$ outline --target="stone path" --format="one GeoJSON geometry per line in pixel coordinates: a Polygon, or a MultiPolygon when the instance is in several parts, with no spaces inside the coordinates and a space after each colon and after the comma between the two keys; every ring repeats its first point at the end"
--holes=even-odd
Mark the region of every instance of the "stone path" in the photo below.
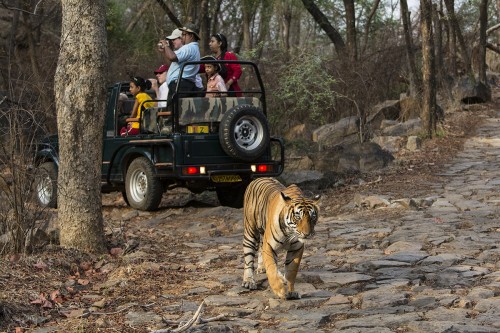
{"type": "MultiPolygon", "coordinates": [[[[225,267],[215,270],[206,269],[187,290],[186,295],[200,294],[211,313],[225,313],[232,320],[214,322],[198,327],[200,332],[224,331],[261,332],[400,332],[500,332],[500,224],[498,219],[500,212],[500,119],[493,118],[487,120],[475,137],[468,140],[462,153],[444,169],[442,183],[436,184],[426,200],[431,205],[425,209],[400,211],[395,208],[383,208],[371,212],[369,220],[362,214],[321,218],[316,235],[306,249],[296,288],[303,296],[298,301],[283,301],[275,298],[269,290],[264,276],[260,276],[261,288],[256,291],[246,291],[240,287],[242,271],[241,248],[242,231],[240,227],[228,236],[207,236],[187,245],[200,249],[198,258],[185,254],[185,261],[196,267],[210,267],[211,263],[223,261],[225,267]],[[225,287],[223,293],[217,293],[217,288],[225,287]]],[[[145,318],[144,314],[128,313],[132,325],[145,318]]],[[[187,302],[182,305],[186,311],[195,311],[196,303],[187,302]]],[[[234,221],[241,221],[241,211],[235,210],[234,221]]]]}
{"type": "Polygon", "coordinates": [[[391,218],[393,208],[380,209],[379,219],[364,220],[364,214],[335,217],[322,217],[315,238],[307,248],[299,275],[297,289],[303,296],[299,301],[281,301],[272,296],[263,277],[261,290],[248,292],[239,287],[241,280],[241,233],[232,237],[204,239],[200,243],[211,244],[197,264],[207,263],[222,256],[236,258],[228,262],[228,267],[237,266],[233,274],[213,275],[214,282],[235,285],[232,289],[219,295],[206,295],[205,300],[207,307],[216,307],[217,311],[234,316],[230,323],[216,323],[234,330],[269,333],[274,332],[457,332],[500,332],[500,118],[487,119],[476,136],[467,141],[464,151],[445,168],[443,184],[435,184],[432,196],[427,199],[433,205],[421,210],[406,210],[402,217],[391,218]],[[263,329],[258,325],[262,321],[274,323],[274,327],[263,329]]]}
{"type": "MultiPolygon", "coordinates": [[[[500,118],[491,118],[481,127],[476,136],[467,141],[464,151],[442,170],[442,183],[436,184],[425,200],[425,208],[405,210],[391,206],[343,216],[321,216],[316,235],[307,245],[296,288],[303,298],[293,301],[283,301],[274,297],[268,288],[265,276],[259,275],[260,289],[248,291],[240,287],[243,270],[242,255],[242,210],[215,207],[207,208],[198,215],[180,207],[178,214],[169,209],[160,216],[145,218],[140,222],[145,228],[167,233],[181,240],[187,232],[197,241],[185,241],[180,248],[174,248],[169,255],[173,262],[155,262],[155,248],[139,250],[123,257],[125,261],[141,258],[140,269],[158,271],[161,265],[166,272],[185,271],[192,272],[187,280],[182,280],[177,292],[161,292],[155,302],[160,308],[134,307],[120,313],[127,326],[142,331],[165,328],[162,319],[187,320],[193,315],[201,301],[205,302],[203,319],[225,313],[226,319],[195,326],[189,332],[341,332],[345,333],[434,332],[500,332],[500,118]],[[212,214],[223,218],[225,225],[207,224],[207,217],[212,214]],[[198,222],[179,223],[176,230],[171,222],[188,216],[198,222]]],[[[158,275],[158,290],[169,290],[168,273],[158,275]]],[[[124,214],[138,215],[135,211],[113,209],[118,219],[125,219],[124,214]]],[[[111,286],[122,283],[111,279],[105,283],[111,286]]],[[[99,325],[108,329],[108,322],[99,325]]],[[[95,286],[96,291],[107,286],[95,286]]]]}

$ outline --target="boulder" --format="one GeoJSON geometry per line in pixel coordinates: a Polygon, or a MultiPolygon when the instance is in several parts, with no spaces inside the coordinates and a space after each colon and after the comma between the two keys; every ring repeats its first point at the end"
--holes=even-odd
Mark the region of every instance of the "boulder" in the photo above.
{"type": "Polygon", "coordinates": [[[367,117],[366,121],[369,127],[374,130],[380,128],[380,125],[383,120],[398,120],[400,113],[400,100],[387,100],[373,107],[371,111],[367,117]]]}
{"type": "Polygon", "coordinates": [[[312,133],[312,140],[322,146],[332,147],[338,144],[339,139],[343,140],[347,137],[352,136],[352,135],[357,136],[359,123],[358,118],[359,117],[353,116],[347,117],[340,120],[335,123],[326,124],[316,129],[312,133]]]}
{"type": "Polygon", "coordinates": [[[404,138],[400,136],[375,136],[371,141],[374,143],[378,144],[382,149],[392,153],[398,152],[403,146],[404,144],[404,138]]]}
{"type": "Polygon", "coordinates": [[[462,78],[457,80],[452,93],[455,99],[456,99],[463,103],[470,104],[484,103],[491,100],[491,89],[487,86],[481,82],[474,82],[468,78],[462,78]]]}
{"type": "Polygon", "coordinates": [[[407,141],[406,148],[410,151],[414,151],[420,149],[422,144],[421,139],[417,136],[409,136],[407,141]]]}
{"type": "Polygon", "coordinates": [[[337,169],[333,170],[340,173],[356,171],[363,172],[375,171],[387,166],[394,158],[389,152],[382,150],[380,146],[371,142],[366,142],[364,143],[357,143],[346,145],[338,154],[338,162],[337,169]]]}
{"type": "Polygon", "coordinates": [[[392,136],[407,136],[415,133],[422,129],[422,123],[420,119],[410,119],[408,121],[384,128],[382,132],[383,135],[392,136]]]}

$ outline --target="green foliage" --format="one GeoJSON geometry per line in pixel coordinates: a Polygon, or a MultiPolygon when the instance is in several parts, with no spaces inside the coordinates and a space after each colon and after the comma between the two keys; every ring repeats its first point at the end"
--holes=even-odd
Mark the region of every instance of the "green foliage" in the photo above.
{"type": "Polygon", "coordinates": [[[288,125],[310,122],[308,123],[324,124],[328,118],[328,113],[331,112],[336,101],[336,96],[333,90],[336,80],[324,67],[324,62],[319,55],[305,54],[294,57],[278,71],[273,72],[274,78],[272,81],[268,80],[273,85],[270,99],[273,110],[271,114],[271,123],[280,122],[287,120],[291,121],[288,125]]]}
{"type": "Polygon", "coordinates": [[[108,37],[111,59],[115,59],[118,54],[122,54],[126,49],[126,56],[139,63],[142,59],[151,57],[154,53],[154,47],[158,39],[152,26],[151,17],[143,15],[140,20],[131,31],[127,32],[127,26],[135,15],[139,5],[138,3],[123,1],[112,0],[107,2],[107,27],[108,37]],[[117,54],[114,54],[115,50],[117,54]]]}

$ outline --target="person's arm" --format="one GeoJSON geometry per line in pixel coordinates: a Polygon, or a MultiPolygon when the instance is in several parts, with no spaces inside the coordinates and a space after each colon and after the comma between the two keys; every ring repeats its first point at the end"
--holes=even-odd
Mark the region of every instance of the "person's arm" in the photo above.
{"type": "MultiPolygon", "coordinates": [[[[160,99],[160,94],[159,90],[158,81],[155,79],[149,79],[152,85],[152,88],[155,92],[156,99],[160,99]]],[[[158,103],[155,103],[155,105],[156,107],[158,103]]]]}
{"type": "Polygon", "coordinates": [[[165,61],[167,65],[169,65],[173,62],[178,62],[177,56],[176,56],[175,52],[171,49],[169,45],[170,45],[168,40],[163,40],[159,41],[163,44],[163,50],[162,48],[163,53],[162,54],[165,61]]]}
{"type": "Polygon", "coordinates": [[[222,77],[219,75],[217,75],[216,81],[217,79],[216,86],[217,90],[220,92],[227,92],[227,88],[222,77]]]}
{"type": "MultiPolygon", "coordinates": [[[[242,72],[240,64],[231,64],[227,63],[226,65],[229,69],[229,73],[231,74],[228,78],[226,85],[228,88],[234,83],[239,80],[242,74],[242,72]]],[[[225,60],[238,60],[236,56],[231,52],[226,52],[224,59],[225,60]]]]}
{"type": "Polygon", "coordinates": [[[137,117],[137,114],[139,103],[137,99],[135,101],[131,115],[131,117],[126,119],[127,122],[130,122],[139,121],[139,118],[135,118],[137,117]]]}

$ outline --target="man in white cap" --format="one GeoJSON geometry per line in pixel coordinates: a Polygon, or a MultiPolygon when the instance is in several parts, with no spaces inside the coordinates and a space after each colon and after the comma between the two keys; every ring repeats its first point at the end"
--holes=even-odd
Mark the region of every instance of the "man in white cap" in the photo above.
{"type": "Polygon", "coordinates": [[[179,80],[179,91],[183,92],[188,91],[194,92],[186,96],[196,96],[197,87],[196,86],[196,77],[199,71],[199,65],[186,65],[180,78],[180,70],[183,64],[187,62],[196,61],[200,61],[200,54],[198,42],[199,38],[197,27],[193,24],[187,24],[186,26],[174,30],[171,35],[164,40],[160,41],[163,45],[163,55],[167,64],[171,64],[167,74],[167,82],[169,90],[167,106],[170,108],[172,104],[171,100],[177,84],[179,80]],[[174,48],[180,32],[180,39],[184,45],[174,51],[170,46],[174,48]]]}

